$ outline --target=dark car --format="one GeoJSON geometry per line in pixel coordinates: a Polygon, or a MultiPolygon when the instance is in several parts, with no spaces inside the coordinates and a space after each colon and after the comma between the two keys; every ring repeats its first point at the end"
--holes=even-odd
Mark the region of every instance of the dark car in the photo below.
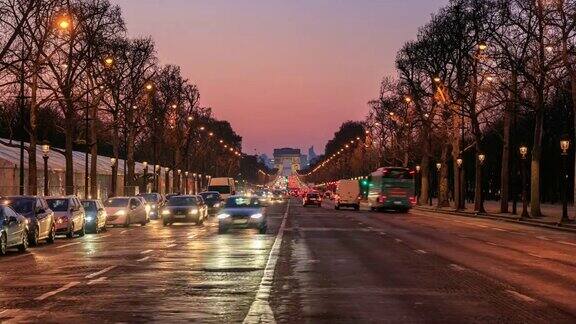
{"type": "Polygon", "coordinates": [[[45,199],[37,196],[9,196],[3,202],[4,204],[9,206],[15,211],[28,219],[28,241],[30,245],[37,245],[39,241],[45,239],[47,243],[54,243],[56,234],[56,230],[54,212],[49,207],[45,199]]]}
{"type": "Polygon", "coordinates": [[[106,224],[107,214],[105,210],[104,206],[100,200],[96,199],[90,199],[86,200],[82,200],[82,204],[84,208],[85,212],[85,227],[88,232],[93,233],[98,233],[103,230],[103,232],[107,230],[106,224]]]}
{"type": "Polygon", "coordinates": [[[178,196],[172,196],[163,208],[161,213],[164,226],[176,223],[186,222],[184,223],[193,222],[198,225],[201,225],[207,217],[207,209],[200,197],[191,195],[182,195],[178,196]]]}
{"type": "Polygon", "coordinates": [[[26,251],[28,247],[28,222],[26,218],[18,214],[9,206],[1,205],[0,208],[0,255],[6,255],[8,248],[17,247],[20,252],[26,251]]]}
{"type": "Polygon", "coordinates": [[[159,211],[161,208],[163,204],[163,199],[161,195],[157,193],[141,193],[136,196],[143,197],[150,208],[149,216],[153,219],[157,219],[161,216],[159,216],[159,211]]]}
{"type": "Polygon", "coordinates": [[[222,199],[220,193],[216,191],[207,191],[199,194],[202,197],[208,208],[208,213],[211,215],[216,215],[221,208],[222,203],[222,199]]]}
{"type": "Polygon", "coordinates": [[[310,192],[306,194],[303,199],[303,206],[305,207],[310,205],[314,206],[321,207],[322,200],[321,195],[317,192],[310,192]]]}
{"type": "Polygon", "coordinates": [[[217,216],[219,221],[219,233],[224,233],[233,228],[251,228],[258,229],[261,234],[267,233],[267,220],[264,208],[258,197],[238,196],[232,196],[226,200],[224,207],[217,216]]]}

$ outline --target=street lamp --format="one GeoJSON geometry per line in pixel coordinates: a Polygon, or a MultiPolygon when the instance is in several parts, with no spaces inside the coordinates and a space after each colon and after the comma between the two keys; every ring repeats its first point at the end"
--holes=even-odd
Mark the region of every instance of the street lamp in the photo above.
{"type": "Polygon", "coordinates": [[[42,145],[42,149],[44,164],[44,196],[49,196],[49,191],[48,184],[49,186],[48,171],[48,162],[50,150],[50,144],[46,143],[42,145]]]}
{"type": "Polygon", "coordinates": [[[170,188],[169,177],[169,173],[170,169],[169,167],[165,167],[164,169],[165,173],[165,193],[169,193],[170,188]]]}
{"type": "Polygon", "coordinates": [[[480,42],[478,45],[478,49],[481,51],[483,51],[487,49],[488,47],[488,45],[484,42],[480,42]]]}
{"type": "Polygon", "coordinates": [[[185,181],[184,190],[184,194],[188,194],[188,176],[189,172],[187,171],[185,171],[184,174],[184,183],[185,181]]]}
{"type": "Polygon", "coordinates": [[[459,156],[456,160],[456,164],[458,172],[458,188],[455,189],[458,190],[458,201],[456,201],[456,210],[459,210],[464,209],[465,202],[462,187],[463,189],[463,180],[462,173],[463,159],[459,156]]]}
{"type": "Polygon", "coordinates": [[[161,192],[160,191],[159,186],[160,188],[160,174],[161,166],[157,164],[154,167],[154,191],[157,193],[161,192]]]}
{"type": "Polygon", "coordinates": [[[194,192],[192,193],[197,194],[198,190],[197,192],[197,175],[198,174],[194,173],[193,174],[194,188],[193,186],[194,192]]]}
{"type": "Polygon", "coordinates": [[[117,159],[113,157],[110,160],[112,172],[111,181],[111,188],[110,197],[114,197],[116,194],[116,184],[117,180],[115,174],[116,176],[117,169],[116,171],[117,165],[117,159]]]}
{"type": "Polygon", "coordinates": [[[181,169],[177,169],[177,177],[178,191],[179,193],[182,192],[181,177],[181,171],[182,173],[181,169]]]}
{"type": "Polygon", "coordinates": [[[421,177],[420,170],[421,172],[421,167],[420,165],[416,165],[415,167],[416,175],[415,192],[416,190],[416,202],[419,206],[420,202],[420,193],[421,181],[421,177]]]}
{"type": "Polygon", "coordinates": [[[437,182],[438,180],[437,189],[437,207],[440,208],[441,206],[440,191],[441,193],[441,174],[442,164],[440,163],[436,163],[437,175],[437,182]]]}
{"type": "Polygon", "coordinates": [[[106,56],[103,61],[105,66],[105,67],[109,68],[113,66],[115,62],[114,58],[111,56],[106,56]]]}
{"type": "Polygon", "coordinates": [[[486,158],[485,154],[481,153],[479,153],[477,157],[480,167],[480,177],[478,177],[478,178],[480,182],[480,189],[479,198],[480,196],[478,212],[481,213],[486,213],[484,206],[483,177],[482,175],[483,167],[486,158]]]}
{"type": "Polygon", "coordinates": [[[563,202],[561,222],[569,221],[567,209],[568,174],[567,169],[567,164],[568,152],[570,145],[570,140],[566,137],[560,140],[560,144],[562,159],[562,202],[563,202]]]}
{"type": "Polygon", "coordinates": [[[522,194],[522,207],[523,209],[521,214],[521,218],[528,218],[529,216],[527,209],[528,208],[527,195],[527,191],[526,168],[526,164],[528,152],[528,147],[524,145],[519,146],[519,151],[521,159],[521,163],[520,168],[521,168],[522,194]]]}
{"type": "Polygon", "coordinates": [[[148,165],[148,162],[146,161],[144,161],[143,164],[144,168],[143,173],[143,187],[142,187],[145,193],[148,193],[147,186],[148,188],[147,183],[148,165]]]}

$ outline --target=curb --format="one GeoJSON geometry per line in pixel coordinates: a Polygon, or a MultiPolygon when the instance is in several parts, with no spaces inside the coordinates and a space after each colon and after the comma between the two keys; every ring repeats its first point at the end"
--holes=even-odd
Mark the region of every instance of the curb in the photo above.
{"type": "Polygon", "coordinates": [[[565,232],[576,233],[576,227],[571,226],[567,227],[559,224],[554,224],[528,220],[522,220],[518,218],[514,218],[499,216],[492,214],[484,214],[467,212],[463,212],[452,210],[441,210],[423,207],[416,206],[414,209],[425,212],[440,213],[440,214],[453,215],[472,218],[480,218],[487,219],[496,220],[519,224],[536,227],[551,229],[565,232]]]}

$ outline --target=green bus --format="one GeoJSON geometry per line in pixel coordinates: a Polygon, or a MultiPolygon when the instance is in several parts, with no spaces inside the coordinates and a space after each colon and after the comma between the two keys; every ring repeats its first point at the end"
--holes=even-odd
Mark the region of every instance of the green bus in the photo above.
{"type": "Polygon", "coordinates": [[[414,177],[415,172],[407,168],[399,167],[383,167],[370,174],[368,181],[368,202],[372,210],[377,210],[390,209],[405,213],[416,204],[415,185],[414,177]]]}

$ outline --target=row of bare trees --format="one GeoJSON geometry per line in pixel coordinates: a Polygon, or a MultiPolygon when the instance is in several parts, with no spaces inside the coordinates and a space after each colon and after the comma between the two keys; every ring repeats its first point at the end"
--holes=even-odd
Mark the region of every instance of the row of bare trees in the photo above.
{"type": "Polygon", "coordinates": [[[75,186],[73,150],[87,150],[90,154],[90,189],[92,196],[97,194],[97,156],[100,150],[107,152],[118,161],[121,157],[126,159],[126,186],[136,186],[135,161],[139,160],[178,169],[213,175],[232,175],[238,170],[240,154],[232,154],[218,144],[224,143],[236,152],[241,152],[241,137],[234,132],[229,123],[214,119],[210,109],[199,105],[200,94],[198,88],[183,76],[178,66],[158,64],[154,42],[151,38],[129,38],[119,7],[106,0],[0,0],[0,106],[1,124],[0,135],[10,139],[3,144],[14,145],[11,140],[23,139],[31,143],[26,149],[28,156],[28,193],[36,195],[38,166],[35,153],[39,143],[48,140],[62,146],[53,150],[64,155],[66,161],[65,176],[66,193],[72,194],[75,186]]]}
{"type": "MultiPolygon", "coordinates": [[[[425,203],[436,189],[440,206],[447,206],[450,200],[463,203],[465,195],[473,195],[476,210],[483,211],[481,196],[483,192],[501,200],[500,212],[509,212],[509,201],[517,199],[522,187],[518,179],[522,166],[519,147],[528,147],[529,170],[528,197],[531,217],[540,217],[543,192],[549,196],[561,186],[561,179],[572,175],[572,171],[564,172],[559,167],[560,139],[566,137],[574,142],[576,91],[576,0],[453,0],[434,15],[429,23],[420,28],[416,39],[406,43],[398,53],[396,61],[397,75],[384,78],[378,98],[369,102],[370,110],[365,126],[374,139],[370,148],[381,165],[420,166],[420,202],[425,203]],[[558,179],[550,183],[548,176],[558,179]]],[[[573,154],[567,159],[573,163],[573,154]]]]}

